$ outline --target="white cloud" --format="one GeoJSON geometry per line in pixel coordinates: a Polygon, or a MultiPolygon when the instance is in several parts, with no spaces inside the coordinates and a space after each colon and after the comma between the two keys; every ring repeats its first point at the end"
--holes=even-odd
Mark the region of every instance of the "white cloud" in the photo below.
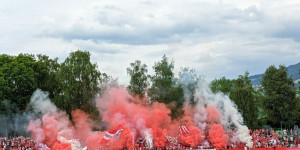
{"type": "Polygon", "coordinates": [[[196,69],[199,73],[204,75],[208,78],[223,77],[234,78],[248,70],[251,74],[262,73],[271,64],[277,65],[281,64],[290,65],[298,62],[300,54],[300,27],[300,18],[296,15],[300,13],[300,4],[298,0],[262,0],[244,1],[236,0],[224,1],[220,0],[182,1],[176,0],[164,1],[150,0],[138,1],[132,0],[126,1],[108,0],[96,1],[88,0],[84,1],[74,0],[61,1],[15,0],[1,0],[0,5],[0,19],[2,23],[0,30],[0,52],[15,55],[21,52],[34,53],[43,53],[52,57],[58,57],[62,60],[67,57],[69,52],[79,49],[91,51],[92,55],[92,61],[97,62],[100,70],[119,78],[120,82],[127,83],[129,77],[125,74],[129,63],[138,59],[147,64],[150,71],[155,62],[159,61],[164,53],[175,61],[175,70],[178,71],[180,67],[189,66],[196,69]]]}

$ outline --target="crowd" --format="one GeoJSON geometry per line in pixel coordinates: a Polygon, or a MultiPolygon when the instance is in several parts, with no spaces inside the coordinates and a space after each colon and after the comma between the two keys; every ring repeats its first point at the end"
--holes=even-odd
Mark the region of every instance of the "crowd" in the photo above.
{"type": "MultiPolygon", "coordinates": [[[[272,148],[277,147],[275,148],[288,147],[297,147],[299,141],[299,145],[300,143],[300,139],[296,137],[298,136],[298,135],[296,130],[288,130],[276,131],[275,133],[274,129],[261,129],[257,130],[251,130],[249,131],[252,138],[253,144],[253,148],[272,148]]],[[[9,138],[5,137],[0,137],[0,150],[35,150],[39,149],[37,145],[33,142],[31,138],[27,137],[20,136],[18,137],[9,138]]],[[[244,143],[232,142],[228,141],[228,145],[225,149],[242,149],[246,146],[245,145],[244,143]]],[[[200,146],[200,148],[213,148],[211,144],[209,143],[203,143],[203,146],[200,146]]],[[[181,148],[186,148],[186,147],[182,145],[181,148]]]]}
{"type": "Polygon", "coordinates": [[[258,130],[250,131],[250,135],[252,136],[253,146],[255,148],[261,148],[280,147],[297,147],[298,141],[300,145],[300,140],[298,137],[297,130],[284,130],[275,132],[274,129],[260,129],[258,130]]]}
{"type": "Polygon", "coordinates": [[[32,138],[20,136],[18,137],[14,137],[10,138],[4,137],[0,137],[0,150],[36,150],[35,145],[35,143],[30,139],[32,138]]]}

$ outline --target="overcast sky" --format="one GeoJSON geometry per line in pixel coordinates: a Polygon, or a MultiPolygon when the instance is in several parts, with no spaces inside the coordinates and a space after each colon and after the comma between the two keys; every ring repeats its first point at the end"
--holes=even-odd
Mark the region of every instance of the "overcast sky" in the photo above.
{"type": "Polygon", "coordinates": [[[0,0],[0,53],[16,55],[20,53],[45,54],[53,58],[57,56],[61,62],[73,51],[78,49],[89,51],[93,63],[97,63],[100,71],[119,78],[119,82],[127,84],[129,80],[126,70],[130,63],[139,60],[148,65],[149,74],[153,74],[152,65],[161,59],[164,54],[175,62],[175,72],[179,71],[181,67],[189,67],[194,69],[209,80],[225,76],[232,79],[247,71],[252,75],[264,72],[268,66],[284,64],[286,66],[300,62],[300,0],[294,0],[194,0],[156,0],[120,0],[116,1],[111,0],[0,0]]]}

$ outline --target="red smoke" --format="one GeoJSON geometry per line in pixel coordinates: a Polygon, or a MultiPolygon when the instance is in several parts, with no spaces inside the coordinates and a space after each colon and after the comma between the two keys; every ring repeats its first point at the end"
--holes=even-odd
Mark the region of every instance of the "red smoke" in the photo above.
{"type": "Polygon", "coordinates": [[[71,150],[72,148],[71,149],[71,144],[69,143],[62,143],[56,142],[52,147],[51,149],[54,150],[71,150]]]}
{"type": "Polygon", "coordinates": [[[184,135],[180,135],[180,139],[183,144],[189,146],[194,147],[198,145],[203,141],[204,137],[205,136],[202,136],[200,129],[194,126],[189,126],[188,128],[190,132],[188,133],[190,134],[184,135]]]}
{"type": "Polygon", "coordinates": [[[219,124],[214,124],[209,132],[209,139],[210,141],[216,149],[221,149],[225,147],[226,146],[227,146],[228,135],[225,135],[223,129],[223,127],[219,124]]]}
{"type": "Polygon", "coordinates": [[[91,121],[86,113],[80,110],[74,110],[71,114],[73,118],[71,122],[65,112],[51,112],[45,115],[40,119],[30,121],[28,128],[31,133],[33,140],[39,143],[43,143],[52,149],[68,150],[72,149],[74,145],[69,142],[77,138],[81,147],[85,146],[90,150],[94,150],[98,148],[119,149],[125,147],[132,149],[137,146],[137,138],[146,138],[148,142],[154,144],[151,146],[164,148],[168,142],[165,135],[176,137],[180,143],[186,146],[196,147],[196,146],[201,144],[204,140],[209,140],[213,145],[215,147],[219,149],[227,145],[228,136],[224,134],[223,128],[220,124],[221,115],[216,107],[212,105],[206,106],[204,111],[208,112],[206,121],[208,127],[201,131],[193,121],[196,108],[189,106],[184,106],[185,113],[182,118],[172,121],[169,115],[171,112],[169,108],[164,104],[156,102],[149,104],[147,98],[141,99],[137,97],[132,97],[126,90],[114,88],[105,93],[101,99],[97,100],[97,105],[103,121],[107,130],[115,130],[114,133],[121,127],[123,129],[119,137],[115,139],[111,138],[106,145],[102,139],[107,134],[106,131],[93,131],[91,121]],[[180,136],[178,128],[181,125],[188,127],[189,133],[180,136]]]}
{"type": "MultiPolygon", "coordinates": [[[[126,129],[135,129],[125,133],[123,130],[121,138],[120,136],[121,141],[125,138],[132,141],[126,142],[129,147],[134,146],[135,140],[137,139],[137,135],[144,135],[148,128],[153,133],[149,133],[153,136],[153,145],[157,147],[163,147],[166,142],[165,135],[169,132],[166,130],[174,128],[170,117],[169,115],[170,111],[165,104],[155,102],[150,106],[145,104],[145,100],[141,100],[136,97],[131,97],[125,90],[119,89],[112,89],[108,94],[98,101],[98,106],[99,106],[103,121],[108,122],[108,128],[115,129],[118,125],[122,125],[126,129]],[[135,139],[130,138],[135,136],[135,139]]],[[[173,130],[172,132],[177,132],[177,130],[175,131],[173,130]]]]}
{"type": "MultiPolygon", "coordinates": [[[[67,150],[71,149],[71,142],[67,143],[66,141],[59,141],[64,139],[69,140],[77,139],[83,144],[88,145],[95,144],[90,142],[93,136],[91,131],[91,127],[88,121],[88,115],[83,112],[84,111],[79,110],[75,110],[72,112],[73,122],[76,125],[73,125],[66,114],[62,112],[52,112],[44,115],[41,120],[39,119],[35,120],[31,120],[29,124],[28,129],[31,133],[33,140],[39,143],[44,143],[49,147],[54,150],[67,150]]],[[[99,135],[98,138],[102,138],[99,135]]]]}
{"type": "Polygon", "coordinates": [[[86,141],[85,139],[86,145],[88,148],[89,149],[94,150],[100,147],[101,147],[101,142],[102,138],[105,134],[105,132],[98,132],[100,133],[94,132],[96,133],[93,133],[87,137],[86,141]]]}
{"type": "Polygon", "coordinates": [[[90,135],[91,135],[91,128],[90,121],[87,114],[80,110],[75,110],[70,114],[72,114],[72,118],[75,128],[75,137],[76,137],[81,141],[85,141],[86,138],[90,135]]]}
{"type": "Polygon", "coordinates": [[[166,139],[165,136],[167,133],[166,129],[155,128],[152,133],[154,137],[154,147],[164,147],[166,142],[168,141],[166,139]]]}
{"type": "Polygon", "coordinates": [[[207,114],[207,118],[206,122],[210,124],[219,123],[220,115],[219,111],[217,109],[214,105],[210,105],[206,107],[206,111],[208,115],[207,114]]]}

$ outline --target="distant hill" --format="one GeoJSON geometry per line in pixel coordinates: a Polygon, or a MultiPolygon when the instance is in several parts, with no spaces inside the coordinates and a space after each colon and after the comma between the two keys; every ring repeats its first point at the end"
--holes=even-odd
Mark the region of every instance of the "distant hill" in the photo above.
{"type": "MultiPolygon", "coordinates": [[[[298,87],[299,87],[298,81],[300,81],[300,76],[299,72],[300,68],[300,63],[296,63],[298,64],[288,66],[287,68],[288,72],[288,76],[291,76],[297,88],[298,87]]],[[[259,87],[261,86],[261,82],[263,74],[259,74],[257,75],[249,76],[249,78],[251,81],[253,86],[255,87],[259,87]]]]}

